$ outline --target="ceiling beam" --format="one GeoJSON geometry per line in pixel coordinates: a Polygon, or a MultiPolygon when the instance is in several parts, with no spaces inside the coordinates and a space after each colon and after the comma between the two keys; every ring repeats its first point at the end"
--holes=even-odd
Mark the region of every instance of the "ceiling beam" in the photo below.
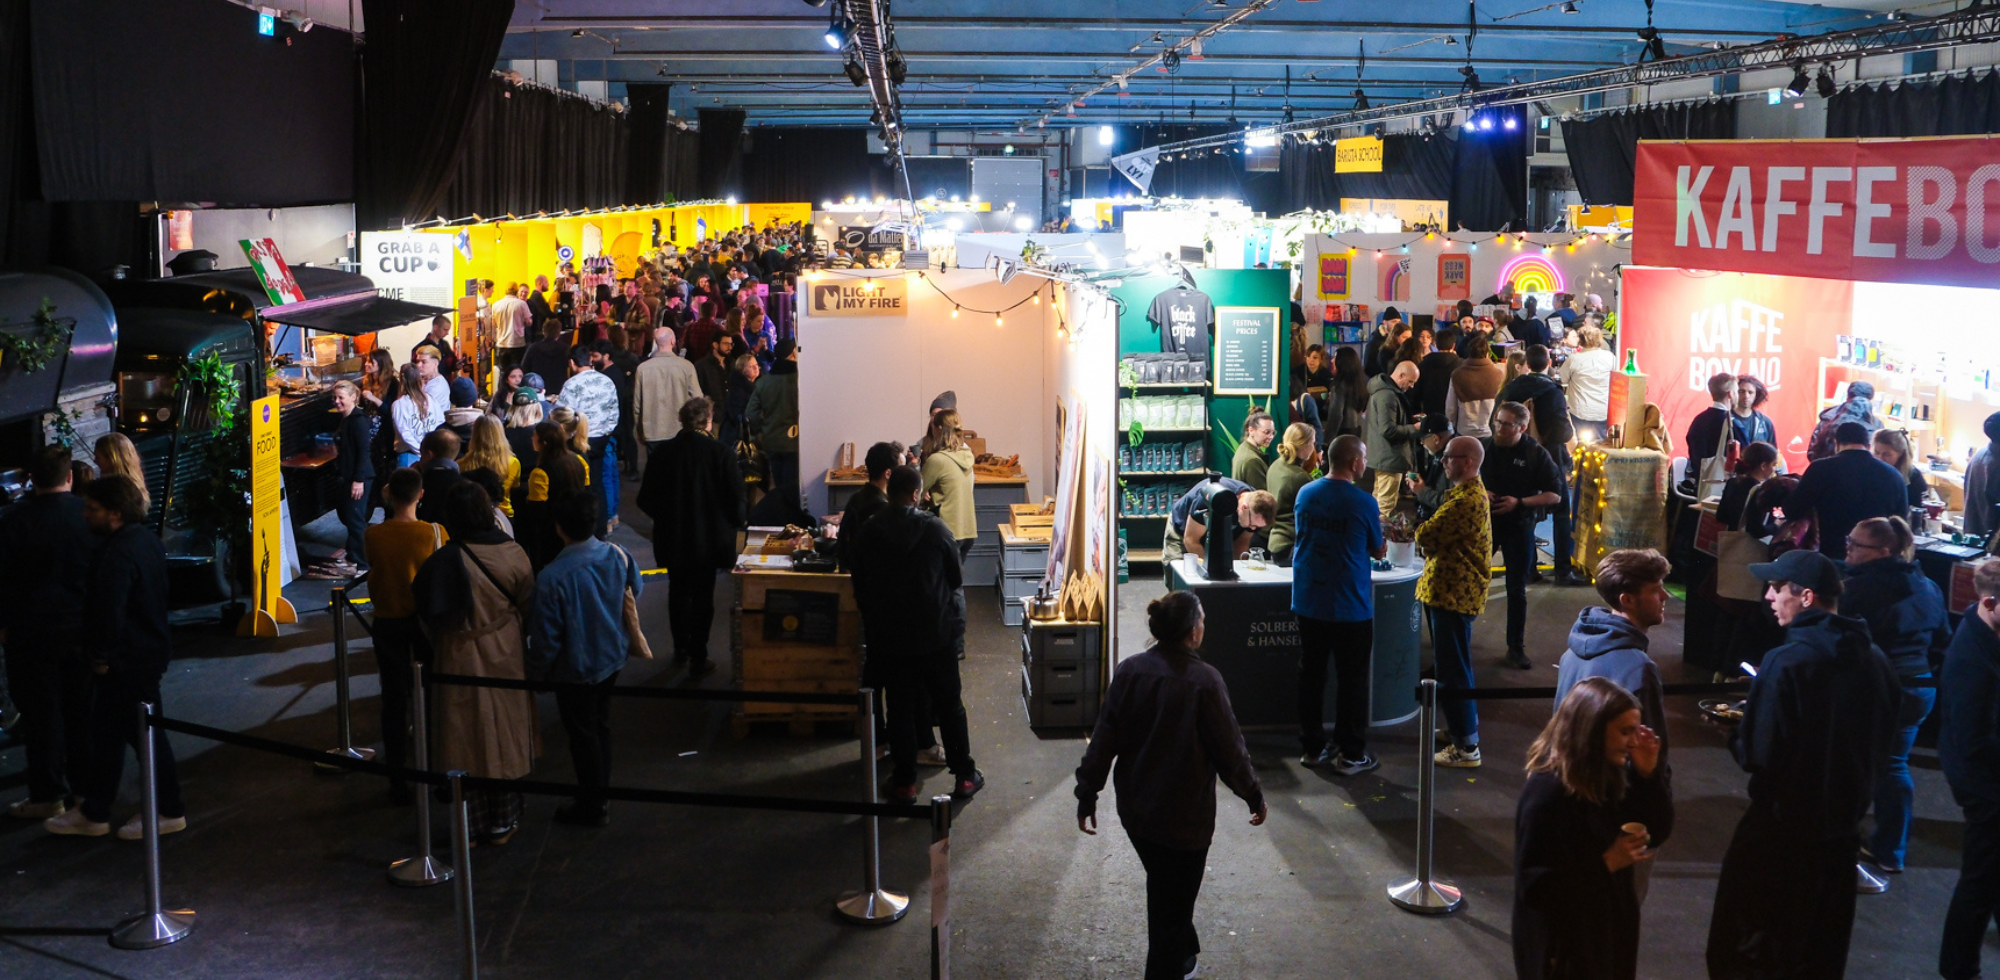
{"type": "MultiPolygon", "coordinates": [[[[666,33],[753,30],[763,34],[775,30],[817,30],[824,27],[825,18],[811,14],[793,17],[685,16],[633,17],[598,17],[580,16],[545,19],[532,26],[510,26],[509,34],[549,33],[576,29],[654,31],[666,33]]],[[[896,26],[903,31],[955,31],[984,29],[1122,33],[1191,32],[1217,22],[1178,20],[1124,20],[1081,17],[1013,17],[997,18],[897,17],[896,26]]],[[[1464,32],[1466,23],[1270,19],[1247,23],[1231,30],[1233,34],[1372,33],[1421,36],[1464,32]]],[[[1633,25],[1565,23],[1563,18],[1550,23],[1481,23],[1479,33],[1537,36],[1596,35],[1629,38],[1635,29],[1633,25]]],[[[1663,34],[1707,39],[1764,38],[1789,25],[1788,19],[1772,18],[1772,29],[1722,30],[1708,24],[1656,24],[1663,34]]],[[[1875,15],[1856,10],[1852,19],[1858,22],[1875,15]]]]}

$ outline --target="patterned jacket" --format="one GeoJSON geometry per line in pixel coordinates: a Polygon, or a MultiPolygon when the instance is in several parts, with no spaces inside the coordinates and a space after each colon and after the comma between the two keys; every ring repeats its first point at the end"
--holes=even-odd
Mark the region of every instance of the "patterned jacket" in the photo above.
{"type": "Polygon", "coordinates": [[[1491,576],[1492,541],[1489,504],[1483,482],[1475,479],[1457,486],[1447,493],[1437,512],[1416,531],[1416,543],[1424,549],[1428,557],[1416,593],[1417,600],[1427,605],[1469,616],[1477,616],[1485,607],[1491,576]]]}

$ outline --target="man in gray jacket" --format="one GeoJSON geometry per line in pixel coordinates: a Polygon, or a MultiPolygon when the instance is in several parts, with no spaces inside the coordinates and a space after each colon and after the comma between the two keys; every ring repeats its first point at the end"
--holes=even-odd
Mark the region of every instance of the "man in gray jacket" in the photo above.
{"type": "Polygon", "coordinates": [[[1373,492],[1385,521],[1393,515],[1401,500],[1403,475],[1413,469],[1414,451],[1419,435],[1404,402],[1404,396],[1418,381],[1419,371],[1415,362],[1398,362],[1390,373],[1376,376],[1369,383],[1369,399],[1364,428],[1368,466],[1374,473],[1373,492]]]}

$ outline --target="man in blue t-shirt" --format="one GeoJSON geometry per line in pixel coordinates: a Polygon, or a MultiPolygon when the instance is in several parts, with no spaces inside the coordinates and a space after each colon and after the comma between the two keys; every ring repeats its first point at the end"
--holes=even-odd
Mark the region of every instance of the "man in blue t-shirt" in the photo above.
{"type": "Polygon", "coordinates": [[[1303,756],[1300,763],[1308,768],[1329,767],[1338,775],[1351,776],[1377,768],[1380,762],[1366,752],[1374,617],[1371,560],[1387,553],[1376,497],[1354,483],[1366,469],[1366,450],[1360,438],[1347,434],[1332,441],[1327,455],[1327,478],[1314,481],[1299,491],[1294,506],[1293,611],[1298,619],[1302,648],[1298,687],[1298,715],[1303,756]],[[1324,730],[1323,708],[1329,658],[1337,671],[1338,694],[1333,746],[1328,745],[1324,730]]]}

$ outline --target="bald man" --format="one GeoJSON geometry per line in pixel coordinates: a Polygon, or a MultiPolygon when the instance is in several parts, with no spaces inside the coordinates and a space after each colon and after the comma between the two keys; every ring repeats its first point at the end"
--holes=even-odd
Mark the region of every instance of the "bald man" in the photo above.
{"type": "Polygon", "coordinates": [[[632,400],[636,417],[636,437],[647,445],[649,454],[679,433],[681,426],[679,417],[681,408],[691,399],[702,394],[695,367],[675,352],[676,337],[672,327],[662,326],[654,330],[654,347],[651,357],[639,364],[634,373],[632,400]]]}
{"type": "MultiPolygon", "coordinates": [[[[1438,684],[1447,689],[1465,689],[1473,686],[1470,649],[1473,624],[1485,605],[1490,579],[1489,561],[1492,551],[1490,504],[1480,473],[1486,454],[1479,439],[1461,436],[1449,440],[1442,456],[1445,478],[1452,485],[1435,514],[1418,528],[1415,541],[1429,556],[1415,593],[1431,616],[1438,684]]],[[[1436,764],[1467,769],[1481,765],[1476,707],[1470,700],[1445,700],[1441,706],[1453,742],[1435,754],[1436,764]]]]}
{"type": "Polygon", "coordinates": [[[1376,499],[1355,484],[1367,468],[1365,449],[1358,437],[1343,434],[1329,444],[1326,478],[1311,482],[1298,492],[1294,508],[1296,535],[1293,564],[1292,611],[1297,618],[1301,645],[1297,706],[1304,767],[1329,769],[1339,776],[1354,776],[1374,769],[1380,764],[1367,750],[1374,611],[1370,558],[1382,558],[1387,550],[1376,499]],[[1324,729],[1325,688],[1330,659],[1338,675],[1334,744],[1329,746],[1324,729]]]}
{"type": "Polygon", "coordinates": [[[1414,362],[1402,361],[1389,372],[1375,377],[1368,384],[1369,399],[1364,424],[1367,467],[1374,471],[1373,492],[1382,518],[1391,517],[1401,504],[1403,476],[1415,468],[1415,450],[1420,438],[1417,427],[1407,408],[1404,395],[1418,382],[1419,368],[1414,362]]]}

